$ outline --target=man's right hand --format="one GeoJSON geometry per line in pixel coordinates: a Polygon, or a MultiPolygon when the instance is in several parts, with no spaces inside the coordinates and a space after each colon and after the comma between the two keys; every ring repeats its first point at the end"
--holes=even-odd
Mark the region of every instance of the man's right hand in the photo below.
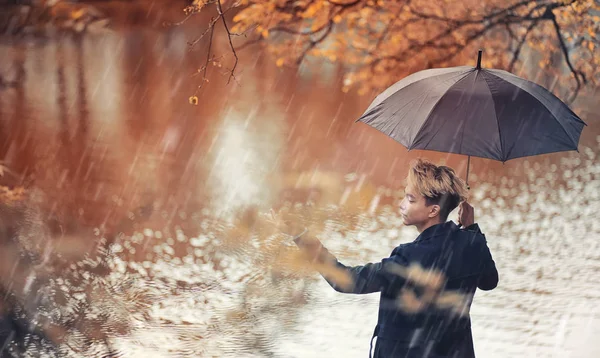
{"type": "Polygon", "coordinates": [[[285,234],[294,237],[301,234],[306,231],[306,227],[296,218],[287,217],[284,213],[276,213],[272,208],[270,211],[270,220],[275,227],[285,234]]]}
{"type": "Polygon", "coordinates": [[[465,228],[475,223],[474,216],[474,209],[470,204],[465,201],[464,201],[459,204],[458,220],[459,226],[465,228]]]}

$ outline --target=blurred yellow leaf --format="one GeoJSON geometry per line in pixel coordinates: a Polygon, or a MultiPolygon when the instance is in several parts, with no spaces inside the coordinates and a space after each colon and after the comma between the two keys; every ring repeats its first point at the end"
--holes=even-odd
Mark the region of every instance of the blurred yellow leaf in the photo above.
{"type": "Polygon", "coordinates": [[[85,9],[84,8],[80,8],[82,9],[74,10],[71,14],[71,18],[75,19],[76,20],[82,17],[85,13],[85,9]]]}
{"type": "Polygon", "coordinates": [[[415,292],[409,289],[403,289],[397,299],[397,302],[401,309],[402,309],[406,312],[411,313],[416,313],[422,310],[424,306],[417,296],[415,292]]]}
{"type": "Polygon", "coordinates": [[[278,60],[277,58],[276,65],[277,67],[281,67],[283,66],[285,62],[284,58],[279,58],[278,60]]]}
{"type": "Polygon", "coordinates": [[[303,17],[308,18],[314,16],[321,7],[322,6],[320,2],[315,2],[310,5],[302,15],[303,17]]]}

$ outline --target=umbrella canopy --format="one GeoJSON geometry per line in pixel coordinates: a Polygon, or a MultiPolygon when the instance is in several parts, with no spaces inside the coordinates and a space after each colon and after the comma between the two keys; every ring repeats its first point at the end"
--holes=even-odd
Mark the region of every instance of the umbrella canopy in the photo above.
{"type": "Polygon", "coordinates": [[[357,120],[375,128],[399,142],[409,149],[430,150],[492,159],[504,162],[511,159],[554,152],[577,150],[580,135],[585,123],[559,99],[543,87],[502,70],[481,68],[481,50],[476,67],[465,66],[425,70],[413,74],[401,80],[376,97],[363,115],[357,120]]]}

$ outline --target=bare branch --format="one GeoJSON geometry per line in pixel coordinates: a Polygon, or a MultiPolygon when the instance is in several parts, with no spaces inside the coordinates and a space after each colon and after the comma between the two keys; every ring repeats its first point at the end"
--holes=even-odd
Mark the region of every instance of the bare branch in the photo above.
{"type": "Polygon", "coordinates": [[[576,81],[577,85],[573,94],[569,101],[572,102],[578,94],[582,86],[582,81],[584,85],[588,82],[585,76],[582,72],[576,70],[572,64],[570,59],[569,52],[565,44],[562,36],[560,27],[553,12],[551,8],[548,8],[545,15],[550,18],[553,24],[559,43],[561,49],[565,59],[566,63],[573,75],[576,81]]]}
{"type": "Polygon", "coordinates": [[[235,59],[234,64],[231,70],[229,78],[227,83],[229,83],[232,78],[235,78],[235,70],[237,66],[239,60],[234,45],[233,47],[232,39],[232,35],[230,31],[224,16],[224,13],[222,9],[221,0],[217,0],[217,9],[222,22],[227,34],[228,39],[231,50],[235,59]]]}
{"type": "Polygon", "coordinates": [[[202,76],[201,84],[198,86],[194,95],[195,96],[200,89],[201,89],[204,84],[204,83],[208,81],[207,74],[208,65],[209,65],[211,57],[211,50],[213,41],[214,29],[214,25],[209,27],[210,31],[209,41],[208,46],[207,54],[205,63],[202,69],[203,73],[203,78],[202,76]]]}
{"type": "Polygon", "coordinates": [[[350,7],[358,4],[362,0],[356,0],[348,2],[340,2],[329,0],[328,1],[328,2],[334,5],[344,7],[350,7]]]}
{"type": "Polygon", "coordinates": [[[311,40],[308,47],[304,50],[297,60],[297,65],[300,65],[303,60],[310,50],[311,50],[324,41],[326,38],[331,32],[334,26],[334,24],[333,20],[329,20],[327,24],[329,24],[328,25],[325,30],[325,31],[319,38],[315,40],[311,40]]]}
{"type": "Polygon", "coordinates": [[[232,36],[242,36],[246,37],[247,33],[257,28],[259,26],[255,24],[255,25],[252,26],[240,33],[236,33],[232,32],[229,34],[232,36]]]}
{"type": "Polygon", "coordinates": [[[196,95],[206,82],[208,82],[207,72],[210,63],[218,61],[224,57],[224,56],[215,57],[212,53],[212,48],[216,23],[221,20],[227,35],[231,51],[235,59],[233,67],[229,72],[228,84],[232,78],[235,79],[235,70],[239,61],[235,47],[233,46],[232,37],[235,36],[245,36],[245,32],[249,31],[250,28],[241,33],[232,33],[229,28],[225,16],[232,9],[239,5],[237,2],[226,10],[223,10],[221,0],[208,0],[199,6],[186,8],[186,11],[189,12],[188,16],[178,24],[182,24],[186,20],[192,15],[197,13],[208,5],[214,4],[216,9],[217,15],[211,18],[207,27],[203,33],[193,41],[188,43],[191,48],[198,43],[208,34],[209,34],[208,46],[205,63],[202,67],[198,69],[198,73],[202,72],[203,74],[200,85],[196,89],[194,95],[190,97],[190,103],[197,104],[198,100],[196,95]]]}
{"type": "MultiPolygon", "coordinates": [[[[328,22],[325,23],[321,26],[313,30],[307,31],[300,31],[288,28],[289,27],[281,26],[277,26],[270,29],[268,30],[271,32],[282,32],[297,35],[305,36],[309,36],[317,34],[327,28],[332,20],[332,18],[330,18],[328,22]]],[[[339,14],[340,12],[336,13],[339,14]]]]}
{"type": "Polygon", "coordinates": [[[518,40],[516,36],[512,30],[509,23],[505,23],[505,27],[507,32],[512,40],[517,41],[519,41],[518,40]]]}
{"type": "Polygon", "coordinates": [[[399,17],[400,12],[405,6],[409,6],[410,4],[410,0],[407,0],[405,4],[401,5],[398,9],[398,11],[395,16],[394,16],[381,34],[374,48],[376,52],[377,51],[389,33],[390,31],[394,26],[399,17]]]}
{"type": "Polygon", "coordinates": [[[513,56],[509,65],[507,69],[507,71],[512,72],[514,66],[520,54],[522,47],[525,42],[528,35],[533,28],[537,25],[538,21],[532,21],[527,28],[525,33],[521,39],[518,43],[517,46],[513,52],[513,56]]]}
{"type": "Polygon", "coordinates": [[[191,12],[187,14],[187,15],[184,19],[178,22],[174,23],[168,22],[164,22],[163,25],[166,26],[178,26],[182,25],[194,15],[197,13],[195,12],[191,12]]]}
{"type": "Polygon", "coordinates": [[[209,23],[209,25],[203,33],[197,38],[193,41],[188,43],[189,46],[191,47],[195,46],[198,42],[202,40],[206,34],[210,32],[212,37],[212,32],[214,28],[214,26],[219,19],[219,17],[213,17],[209,23]]]}

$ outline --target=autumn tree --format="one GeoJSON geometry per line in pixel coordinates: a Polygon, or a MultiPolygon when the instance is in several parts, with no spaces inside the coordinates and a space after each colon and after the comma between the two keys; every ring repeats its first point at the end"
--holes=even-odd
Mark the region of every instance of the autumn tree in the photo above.
{"type": "MultiPolygon", "coordinates": [[[[381,90],[410,73],[427,68],[474,64],[478,48],[484,48],[483,66],[503,69],[517,73],[527,67],[541,70],[548,76],[556,76],[571,92],[571,101],[585,85],[596,85],[599,77],[600,55],[599,51],[600,3],[596,0],[489,0],[485,1],[413,0],[237,0],[195,0],[185,11],[190,15],[212,11],[214,15],[208,26],[197,40],[207,37],[212,44],[216,24],[222,24],[234,60],[229,72],[230,78],[235,75],[239,49],[255,42],[267,47],[278,66],[297,65],[310,59],[321,59],[340,63],[346,68],[343,90],[357,88],[360,94],[381,90]]],[[[209,45],[206,64],[202,69],[205,74],[208,66],[216,57],[209,45]]]]}

